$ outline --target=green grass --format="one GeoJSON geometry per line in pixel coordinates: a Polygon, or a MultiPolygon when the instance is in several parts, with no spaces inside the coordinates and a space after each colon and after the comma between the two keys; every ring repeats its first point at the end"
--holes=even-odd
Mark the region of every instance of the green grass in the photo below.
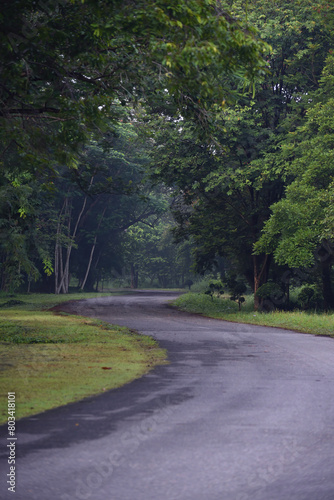
{"type": "Polygon", "coordinates": [[[18,294],[12,295],[0,292],[0,312],[3,308],[14,307],[17,309],[38,310],[45,309],[49,309],[63,302],[67,302],[71,300],[77,300],[102,297],[114,295],[119,295],[123,293],[127,293],[126,291],[111,293],[113,292],[90,293],[71,293],[66,295],[44,294],[35,293],[29,294],[18,294]],[[21,304],[14,304],[14,302],[21,302],[21,304]]]}
{"type": "Polygon", "coordinates": [[[207,295],[198,293],[188,293],[179,297],[173,304],[181,310],[189,312],[201,314],[205,316],[229,321],[275,327],[294,330],[305,333],[329,336],[334,338],[334,313],[312,313],[300,311],[287,312],[275,311],[267,313],[255,312],[252,308],[252,300],[249,296],[239,313],[238,305],[225,296],[221,298],[215,297],[211,300],[207,295]]]}
{"type": "Polygon", "coordinates": [[[10,298],[1,296],[0,304],[0,423],[7,421],[7,392],[16,392],[16,419],[28,416],[121,386],[143,375],[155,366],[166,362],[166,352],[150,337],[139,335],[128,329],[91,319],[64,314],[56,314],[46,309],[75,297],[81,299],[95,297],[103,294],[84,294],[62,296],[30,294],[10,298]],[[15,304],[8,301],[22,302],[15,304]]]}

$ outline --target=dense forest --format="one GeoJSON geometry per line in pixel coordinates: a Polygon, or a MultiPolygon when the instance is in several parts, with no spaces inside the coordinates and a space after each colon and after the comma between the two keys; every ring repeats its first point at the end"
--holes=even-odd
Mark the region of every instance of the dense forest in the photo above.
{"type": "Polygon", "coordinates": [[[28,291],[67,293],[74,286],[82,290],[103,289],[109,282],[116,286],[186,287],[206,272],[224,281],[235,280],[254,294],[256,309],[268,302],[275,307],[288,308],[290,286],[300,286],[305,308],[334,309],[332,264],[334,249],[334,4],[321,0],[276,1],[240,0],[99,0],[4,0],[1,14],[0,141],[0,287],[3,292],[28,291]]]}

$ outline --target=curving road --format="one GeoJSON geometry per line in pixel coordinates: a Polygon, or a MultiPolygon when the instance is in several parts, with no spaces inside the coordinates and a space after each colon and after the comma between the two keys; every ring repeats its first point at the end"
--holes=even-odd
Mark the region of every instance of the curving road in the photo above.
{"type": "Polygon", "coordinates": [[[7,493],[4,476],[8,467],[6,460],[6,452],[2,446],[0,497],[23,500],[334,500],[334,340],[281,330],[219,321],[179,312],[167,306],[173,295],[165,293],[139,292],[130,295],[81,301],[61,306],[64,310],[134,328],[157,339],[168,350],[170,364],[158,367],[147,375],[120,389],[18,422],[16,494],[7,493]]]}

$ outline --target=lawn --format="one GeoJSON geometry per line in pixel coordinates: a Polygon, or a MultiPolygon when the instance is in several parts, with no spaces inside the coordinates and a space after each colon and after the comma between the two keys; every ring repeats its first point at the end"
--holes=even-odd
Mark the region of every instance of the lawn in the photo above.
{"type": "Polygon", "coordinates": [[[12,297],[0,297],[0,365],[1,369],[0,382],[0,423],[7,421],[7,392],[16,392],[16,419],[28,416],[121,386],[141,376],[158,364],[166,363],[166,352],[150,337],[139,335],[126,328],[113,325],[96,320],[48,311],[49,308],[69,299],[97,297],[99,294],[83,294],[63,296],[31,294],[12,297]]]}
{"type": "Polygon", "coordinates": [[[321,313],[297,311],[286,312],[282,311],[262,312],[255,312],[252,308],[252,301],[251,296],[247,298],[246,304],[241,307],[241,311],[239,311],[238,305],[226,296],[212,298],[202,293],[187,293],[179,297],[173,304],[178,308],[185,311],[204,315],[209,317],[242,323],[246,323],[283,328],[316,335],[322,335],[334,337],[334,313],[321,313]]]}

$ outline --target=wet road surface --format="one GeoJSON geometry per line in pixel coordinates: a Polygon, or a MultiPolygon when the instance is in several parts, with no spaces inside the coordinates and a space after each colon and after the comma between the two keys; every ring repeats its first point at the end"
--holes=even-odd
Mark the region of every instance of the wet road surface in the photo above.
{"type": "Polygon", "coordinates": [[[125,325],[152,336],[167,350],[170,364],[158,367],[144,377],[116,390],[17,422],[17,463],[16,494],[7,492],[5,476],[8,472],[7,451],[1,446],[1,473],[0,498],[22,500],[281,500],[334,500],[334,340],[277,329],[225,322],[179,312],[169,307],[168,301],[175,297],[167,293],[138,292],[129,295],[74,302],[61,307],[65,311],[101,319],[116,324],[125,325]]]}

